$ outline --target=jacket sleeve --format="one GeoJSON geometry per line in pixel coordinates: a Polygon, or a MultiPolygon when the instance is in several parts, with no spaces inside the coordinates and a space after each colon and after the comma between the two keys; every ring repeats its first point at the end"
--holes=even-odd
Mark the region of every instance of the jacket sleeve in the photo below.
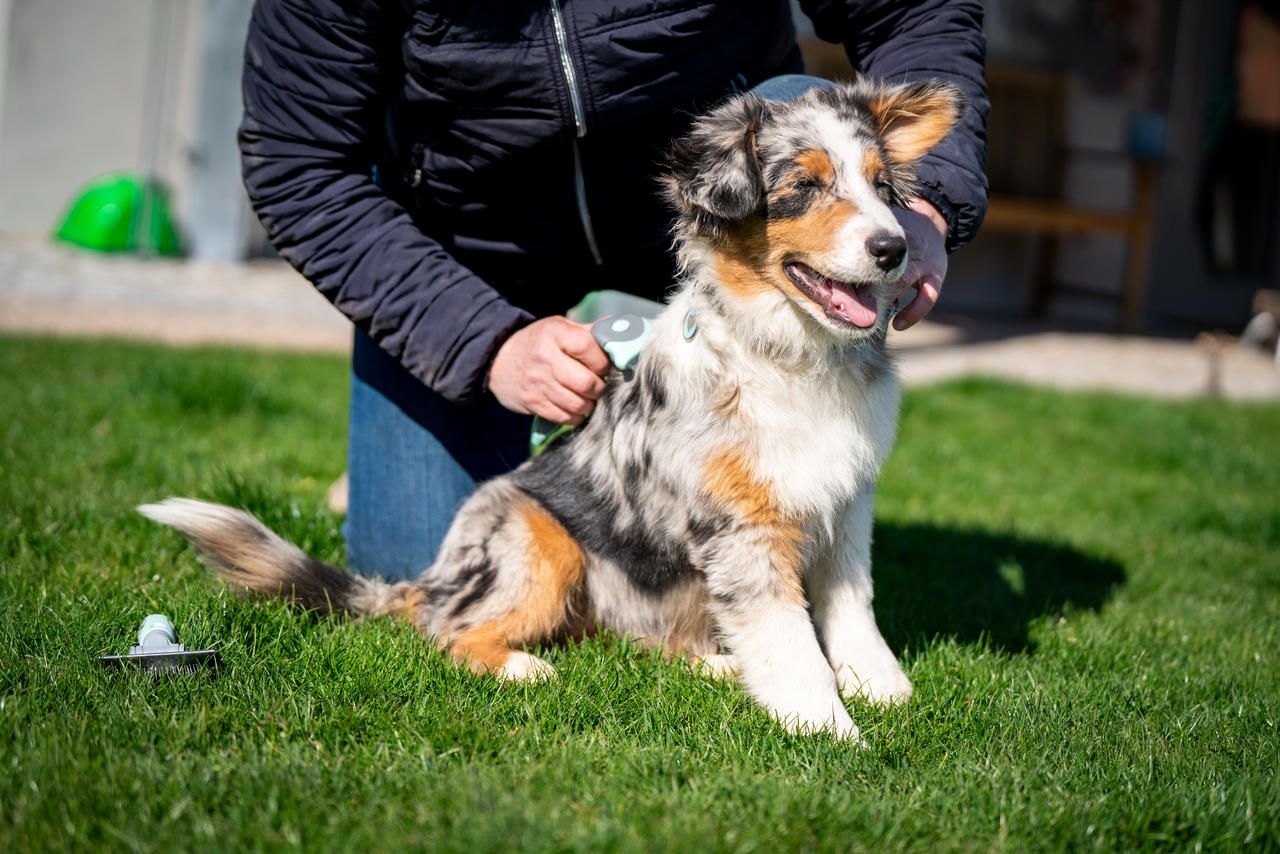
{"type": "Polygon", "coordinates": [[[246,44],[243,78],[244,114],[239,133],[243,175],[250,199],[275,248],[339,309],[426,384],[454,402],[469,402],[483,394],[488,367],[499,344],[533,317],[514,306],[417,228],[407,211],[375,184],[370,172],[380,153],[387,100],[397,91],[401,35],[406,25],[390,0],[256,0],[246,44]]]}
{"type": "Polygon", "coordinates": [[[989,106],[984,74],[985,46],[982,3],[971,0],[863,0],[802,0],[802,7],[813,20],[816,34],[825,40],[842,43],[857,70],[890,83],[939,77],[955,84],[965,93],[967,104],[961,123],[950,136],[919,163],[917,170],[922,183],[922,195],[938,207],[949,223],[947,247],[950,252],[970,241],[976,233],[985,215],[988,193],[985,165],[986,145],[986,123],[989,106]]]}

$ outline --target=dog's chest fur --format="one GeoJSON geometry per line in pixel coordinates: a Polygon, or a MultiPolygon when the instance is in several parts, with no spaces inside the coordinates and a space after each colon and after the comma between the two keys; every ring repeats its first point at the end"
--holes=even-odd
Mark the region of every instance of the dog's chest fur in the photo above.
{"type": "Polygon", "coordinates": [[[814,347],[806,323],[783,304],[776,309],[793,317],[796,346],[792,355],[760,348],[726,311],[692,285],[680,293],[654,323],[654,333],[632,378],[614,377],[591,422],[564,444],[515,472],[515,482],[539,500],[581,544],[587,556],[589,607],[601,622],[641,636],[662,637],[692,651],[713,648],[701,567],[740,539],[756,535],[764,514],[772,525],[791,525],[802,534],[808,559],[828,545],[849,501],[873,488],[878,467],[891,447],[896,419],[898,380],[879,346],[840,351],[814,347]],[[684,337],[685,317],[692,308],[699,328],[691,340],[684,337]]]}
{"type": "Polygon", "coordinates": [[[702,470],[729,448],[737,449],[760,484],[767,488],[779,511],[828,527],[844,503],[873,484],[880,464],[891,448],[896,423],[898,382],[881,344],[866,343],[839,348],[825,347],[821,337],[780,298],[772,305],[751,305],[741,313],[693,287],[678,296],[660,322],[654,355],[670,376],[683,411],[675,411],[665,426],[684,435],[688,451],[681,470],[702,470]],[[674,329],[692,308],[699,322],[698,334],[688,342],[674,329]],[[756,318],[769,317],[772,328],[760,336],[756,318]],[[778,346],[778,340],[792,342],[790,349],[778,346]]]}

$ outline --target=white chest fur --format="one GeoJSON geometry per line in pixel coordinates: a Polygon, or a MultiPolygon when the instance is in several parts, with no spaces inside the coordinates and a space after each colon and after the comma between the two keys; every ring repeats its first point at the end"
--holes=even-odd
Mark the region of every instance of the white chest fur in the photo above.
{"type": "Polygon", "coordinates": [[[689,437],[705,454],[727,446],[740,448],[758,478],[767,483],[779,504],[801,516],[830,518],[850,498],[873,485],[880,465],[891,449],[896,425],[900,384],[890,365],[876,371],[865,371],[857,349],[839,355],[784,302],[753,306],[752,315],[766,318],[765,337],[789,342],[786,348],[770,347],[738,318],[724,317],[687,290],[678,295],[656,323],[651,349],[660,354],[685,405],[706,410],[697,434],[689,437]],[[684,339],[684,320],[690,308],[696,311],[698,330],[692,341],[684,339]]]}
{"type": "Polygon", "coordinates": [[[896,378],[889,373],[868,384],[857,367],[845,365],[822,374],[792,375],[780,372],[766,378],[744,383],[736,418],[759,477],[769,483],[779,503],[803,515],[824,514],[874,483],[879,467],[891,448],[896,420],[898,391],[896,378]]]}

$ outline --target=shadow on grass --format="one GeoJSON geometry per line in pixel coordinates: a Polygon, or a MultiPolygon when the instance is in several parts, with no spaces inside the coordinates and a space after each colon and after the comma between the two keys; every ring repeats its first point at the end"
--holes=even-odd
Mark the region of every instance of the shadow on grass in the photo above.
{"type": "Polygon", "coordinates": [[[1028,632],[1030,623],[1037,618],[1073,609],[1097,610],[1126,577],[1119,563],[1091,556],[1061,544],[984,531],[888,522],[876,523],[873,562],[877,619],[888,643],[897,651],[927,643],[936,638],[951,638],[965,643],[985,639],[996,649],[1014,653],[1033,651],[1028,632]]]}

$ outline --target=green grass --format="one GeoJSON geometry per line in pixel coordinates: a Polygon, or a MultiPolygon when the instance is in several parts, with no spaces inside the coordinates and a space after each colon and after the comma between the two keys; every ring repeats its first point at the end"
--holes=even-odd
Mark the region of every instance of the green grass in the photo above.
{"type": "Polygon", "coordinates": [[[612,636],[541,652],[562,671],[559,683],[507,689],[457,670],[396,621],[321,619],[230,594],[205,573],[178,537],[132,513],[134,504],[176,493],[239,502],[322,558],[342,561],[339,520],[322,508],[322,493],[343,468],[347,372],[337,358],[7,337],[0,351],[0,850],[228,850],[300,847],[321,850],[846,850],[1277,849],[1280,835],[1280,406],[1158,402],[966,382],[909,393],[898,448],[882,479],[875,556],[878,617],[917,689],[908,708],[853,707],[870,749],[784,734],[733,686],[712,683],[612,636]],[[228,666],[218,677],[163,680],[102,673],[93,657],[124,651],[141,617],[166,611],[189,646],[218,645],[228,666]]]}

